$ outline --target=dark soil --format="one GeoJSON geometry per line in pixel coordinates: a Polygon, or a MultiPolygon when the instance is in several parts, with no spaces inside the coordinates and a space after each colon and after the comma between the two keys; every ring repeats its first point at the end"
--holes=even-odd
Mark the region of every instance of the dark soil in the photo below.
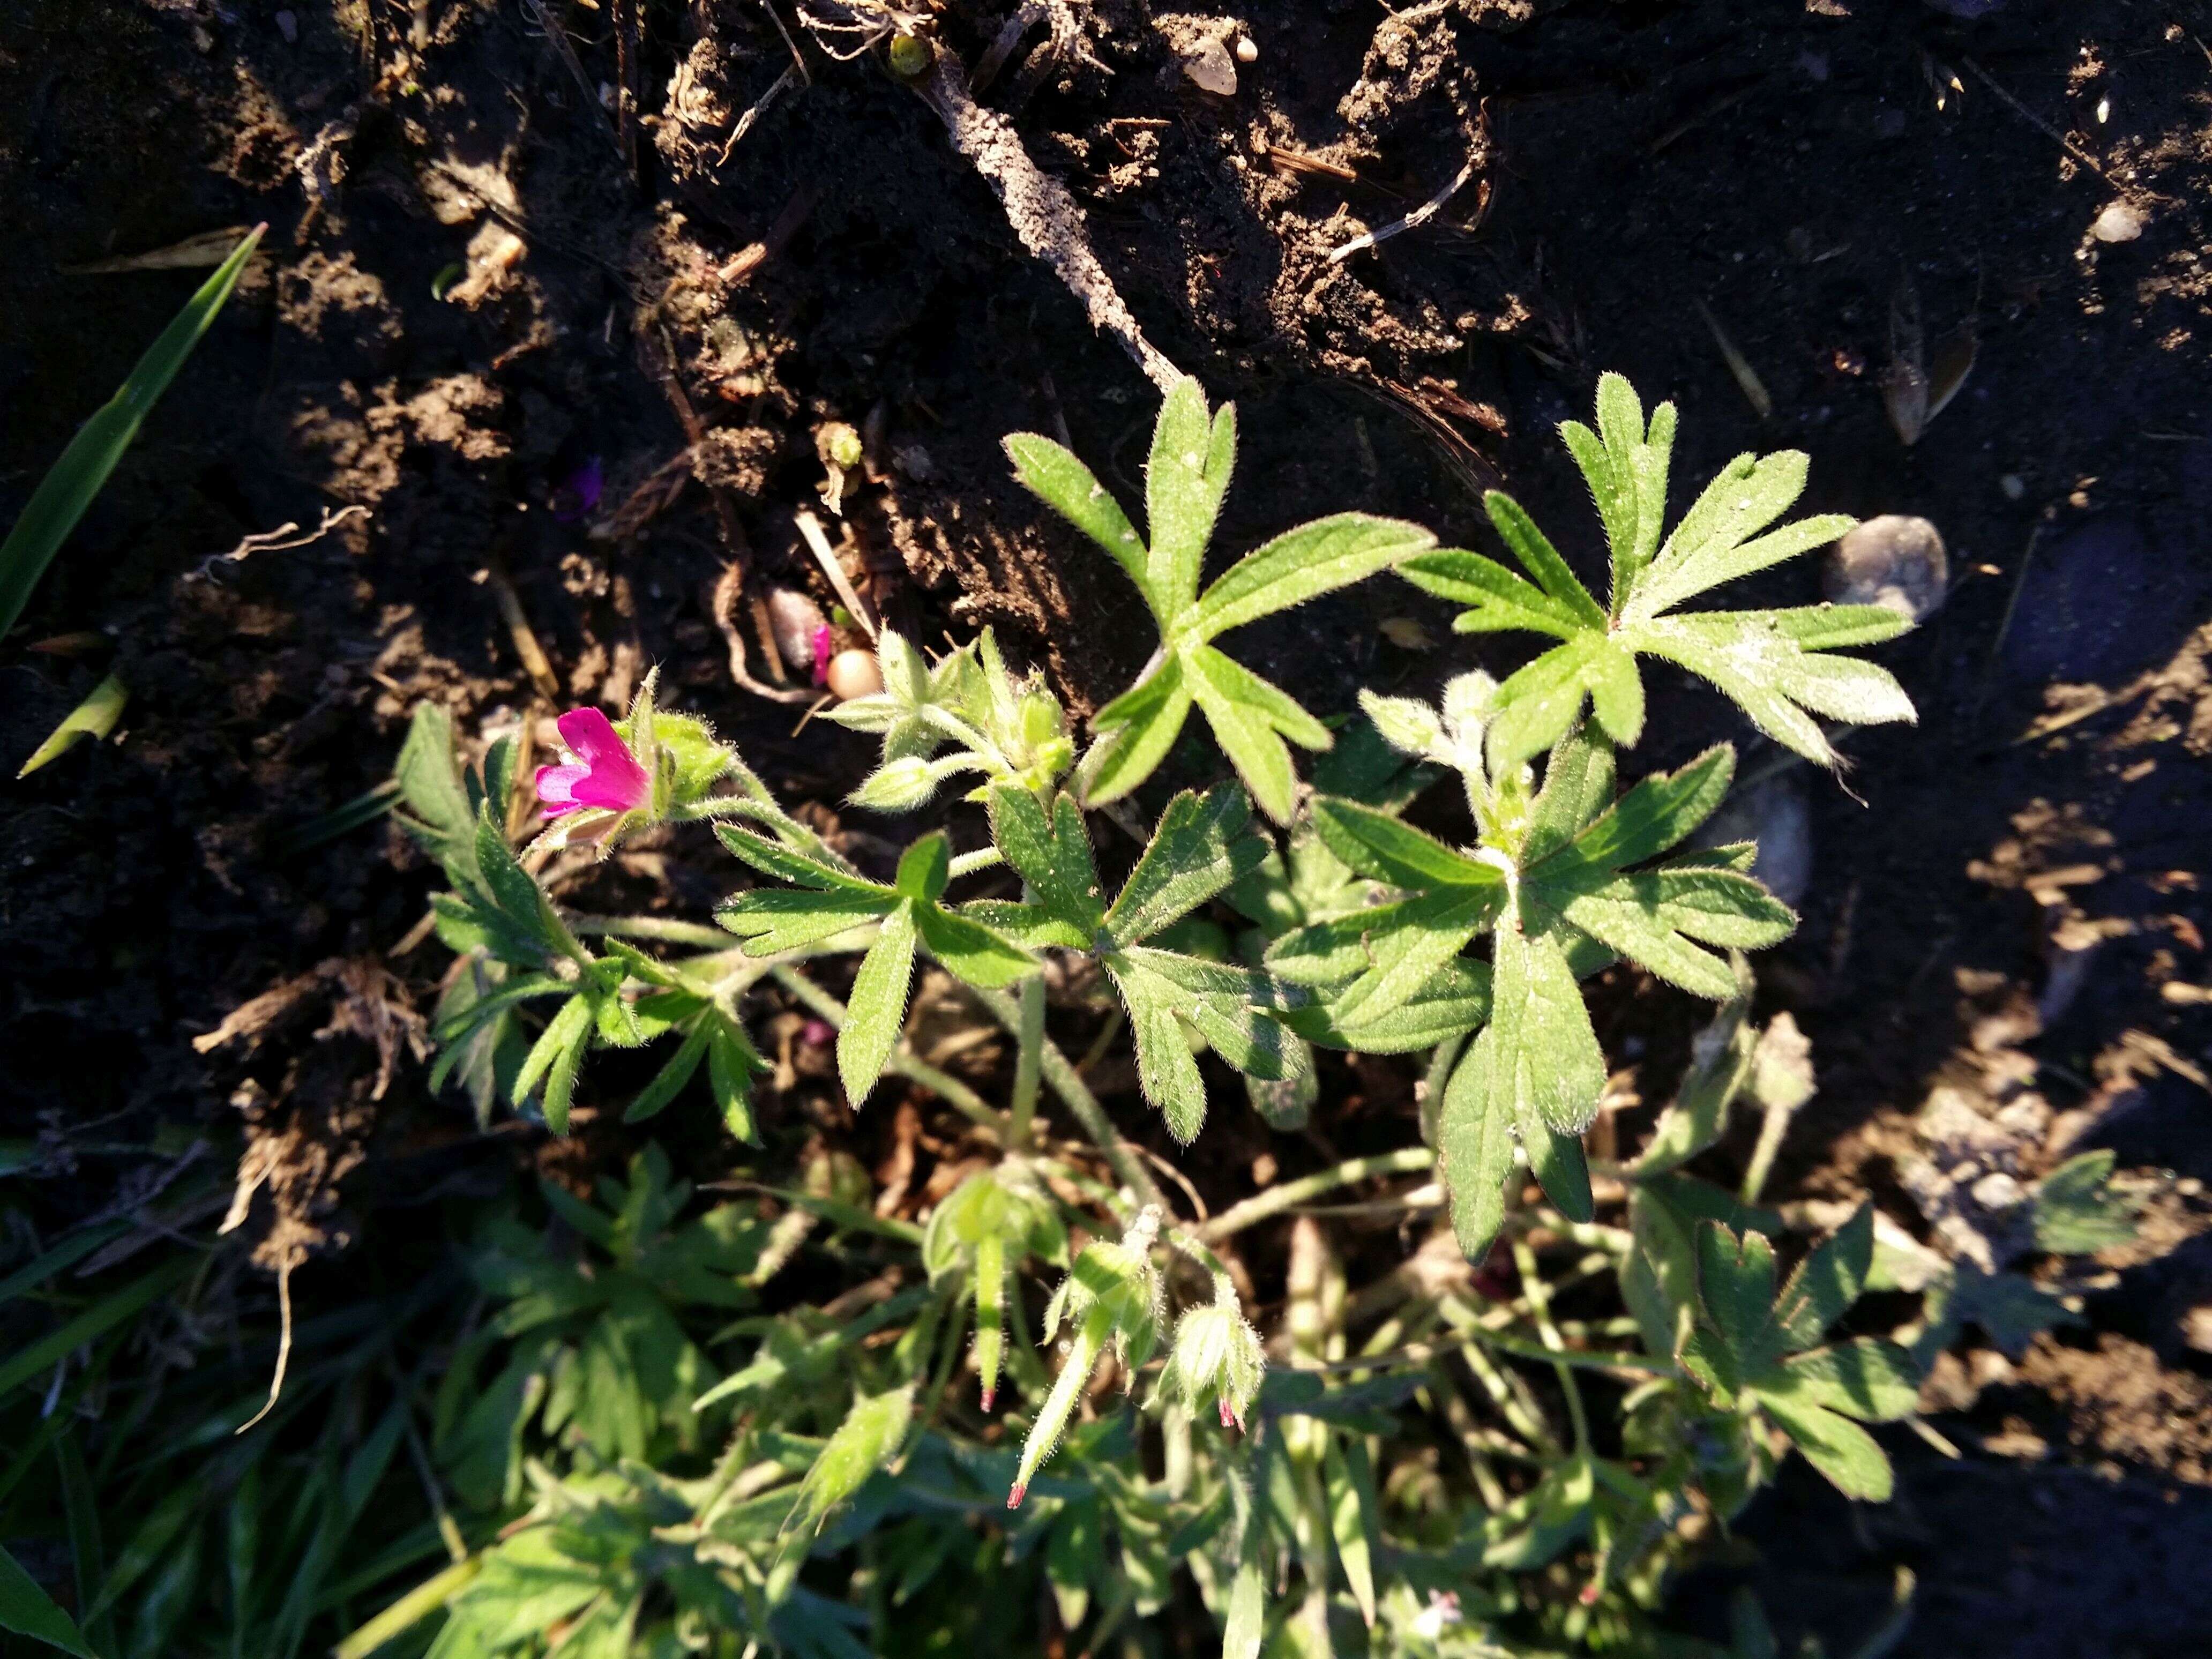
{"type": "MultiPolygon", "coordinates": [[[[1236,550],[1309,514],[1365,507],[1479,540],[1479,489],[1504,480],[1588,570],[1595,526],[1553,431],[1610,368],[1685,407],[1675,500],[1740,449],[1808,449],[1814,508],[1925,514],[1947,538],[1954,588],[1929,625],[1886,651],[1923,718],[1854,738],[1848,783],[1784,773],[1809,805],[1814,874],[1803,931],[1762,969],[1765,997],[1809,1033],[1822,1086],[1784,1150],[1784,1195],[1893,1200],[1915,1111],[1939,1082],[1987,1103],[2034,1098],[2029,1174],[2087,1145],[2114,1147],[2165,1231],[2088,1304],[2091,1321],[1998,1370],[1968,1354],[1942,1427],[1967,1454],[1950,1463],[1900,1434],[1901,1501],[1848,1521],[1809,1477],[1788,1480],[1750,1520],[1765,1595],[1839,1644],[1880,1620],[1899,1561],[1921,1576],[1905,1654],[2170,1654],[2212,1644],[2212,1383],[2185,1334],[2212,1286],[2194,1182],[2212,1178],[2206,955],[2212,815],[2212,12],[2201,1],[1449,0],[1389,15],[1365,0],[1255,5],[1233,96],[1199,91],[1170,48],[1206,21],[1079,3],[1086,52],[984,94],[1081,205],[1097,257],[1153,344],[1242,408],[1245,452],[1223,543],[1236,550]],[[1899,441],[1879,387],[1908,291],[1933,343],[1972,331],[1972,373],[1916,447],[1899,441]],[[1428,223],[1335,264],[1329,251],[1424,202],[1474,155],[1474,177],[1428,223]],[[2100,242],[2089,227],[2122,198],[2142,213],[2138,239],[2100,242]],[[1753,366],[1773,412],[1753,412],[1714,332],[1753,366]]],[[[111,667],[133,693],[118,741],[71,752],[0,805],[0,1107],[11,1133],[68,1134],[118,1113],[291,1146],[270,1266],[374,1228],[380,1207],[432,1191],[471,1129],[408,1057],[441,953],[398,951],[421,915],[427,876],[388,824],[324,839],[315,821],[384,778],[411,707],[437,698],[471,732],[580,700],[622,704],[649,663],[793,800],[837,801],[866,749],[733,684],[732,640],[757,680],[771,673],[743,597],[779,583],[833,597],[792,528],[823,480],[816,434],[835,420],[866,433],[870,457],[846,500],[849,570],[894,622],[927,641],[991,623],[1085,710],[1116,691],[1148,650],[1133,594],[1011,483],[997,441],[1016,427],[1061,432],[1133,496],[1152,389],[1037,261],[927,103],[871,59],[825,57],[737,131],[793,59],[763,7],[735,0],[555,2],[589,94],[522,3],[430,0],[8,0],[1,8],[0,514],[7,515],[198,280],[192,272],[66,270],[265,218],[266,250],[0,653],[0,753],[20,758],[111,667]],[[247,535],[364,508],[307,545],[222,560],[247,535]],[[499,602],[507,583],[558,684],[533,685],[499,602]],[[191,1041],[272,987],[253,1029],[203,1052],[191,1041]],[[574,498],[592,461],[607,481],[596,509],[574,498]]],[[[1245,657],[1331,713],[1363,682],[1423,690],[1478,659],[1437,605],[1381,581],[1240,636],[1245,657]]],[[[648,845],[569,896],[703,908],[726,875],[648,845]]],[[[1738,732],[1716,697],[1673,686],[1655,702],[1651,765],[1738,732]]],[[[88,1161],[46,1201],[76,1212],[155,1199],[165,1175],[88,1161]]],[[[954,0],[941,38],[975,64],[1001,9],[954,0]]],[[[1221,1196],[1235,1196],[1264,1136],[1221,1121],[1221,1196]]],[[[1748,585],[1745,602],[1818,596],[1811,564],[1748,585]]],[[[1680,1042],[1671,1012],[1649,1035],[1652,1090],[1680,1042]]],[[[1401,1110],[1381,1067],[1338,1081],[1401,1110]]]]}

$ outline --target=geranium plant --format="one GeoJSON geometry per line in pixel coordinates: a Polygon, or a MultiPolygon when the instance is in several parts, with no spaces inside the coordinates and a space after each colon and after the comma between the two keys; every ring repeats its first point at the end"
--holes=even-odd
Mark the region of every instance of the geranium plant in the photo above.
{"type": "MultiPolygon", "coordinates": [[[[1668,532],[1666,474],[1676,416],[1606,376],[1595,428],[1565,428],[1595,499],[1613,572],[1602,605],[1517,505],[1493,493],[1488,517],[1522,570],[1393,520],[1346,513],[1290,529],[1202,581],[1236,457],[1236,416],[1186,380],[1165,400],[1146,477],[1146,533],[1075,455],[1032,434],[1006,441],[1017,476],[1127,574],[1158,627],[1158,649],[1080,743],[1058,700],[985,634],[935,660],[892,631],[878,643],[884,690],[829,711],[883,746],[851,801],[877,814],[919,811],[956,781],[970,804],[887,858],[800,823],[702,723],[659,708],[651,679],[627,718],[562,716],[566,758],[536,775],[538,851],[611,844],[648,823],[707,821],[738,862],[715,924],[570,912],[511,848],[512,747],[463,774],[443,715],[422,714],[399,772],[414,830],[451,878],[435,914],[457,960],[437,1021],[439,1080],[565,1127],[596,1049],[662,1046],[668,1056],[623,1112],[633,1121],[684,1104],[701,1069],[760,1199],[713,1212],[747,1313],[718,1335],[735,1368],[636,1406],[665,1453],[569,1435],[562,1465],[525,1464],[530,1497],[453,1601],[435,1654],[542,1651],[548,1583],[593,1652],[906,1650],[873,1608],[927,1600],[969,1644],[1037,1645],[1033,1596],[944,1601],[963,1572],[1029,1577],[1090,1650],[1191,1585],[1232,1657],[1329,1651],[1347,1627],[1393,1655],[1626,1650],[1648,1635],[1667,1571],[1741,1504],[1791,1443],[1855,1497],[1887,1492],[1887,1459],[1857,1425],[1911,1412],[1916,1371],[1901,1347],[1824,1338],[1869,1279],[1865,1212],[1774,1290],[1779,1217],[1758,1204],[1765,1164],[1734,1194],[1691,1174],[1741,1098],[1784,1116],[1799,1098],[1749,1016],[1750,953],[1786,938],[1796,918],[1753,874],[1755,847],[1692,842],[1730,787],[1729,744],[1621,787],[1624,755],[1646,728],[1640,658],[1675,663],[1717,686],[1778,744],[1833,764],[1820,722],[1910,720],[1912,708],[1886,670],[1835,652],[1904,629],[1890,611],[1827,605],[1680,613],[1682,602],[1835,538],[1847,520],[1779,520],[1804,483],[1802,454],[1733,462],[1668,532]],[[1089,982],[1127,1033],[1137,1085],[1176,1145],[1205,1154],[1212,1115],[1250,1104],[1287,1131],[1328,1101],[1322,1050],[1417,1057],[1424,1082],[1401,1144],[1277,1182],[1217,1215],[1175,1200],[1182,1171],[1133,1146],[1054,1038],[1050,988],[1089,982]],[[1467,606],[1462,630],[1536,629],[1559,642],[1504,679],[1469,667],[1430,702],[1371,693],[1322,719],[1217,642],[1243,623],[1389,571],[1467,606]],[[876,1113],[886,1076],[963,1116],[968,1171],[915,1224],[875,1211],[867,1173],[755,1110],[765,1061],[748,1028],[770,1004],[831,1024],[846,1103],[876,1113]],[[1715,1008],[1677,1097],[1635,1157],[1585,1148],[1608,1074],[1583,988],[1621,963],[1715,1008]],[[1327,1226],[1297,1215],[1280,1322],[1255,1326],[1241,1239],[1346,1188],[1396,1177],[1431,1182],[1377,1200],[1410,1218],[1443,1201],[1465,1263],[1397,1274],[1352,1300],[1327,1226]],[[1000,1099],[933,1066],[903,1036],[924,961],[1013,1041],[1000,1099]],[[1194,705],[1225,764],[1146,793],[1194,705]],[[820,1307],[781,1276],[812,1240],[850,1288],[820,1307]],[[1592,1277],[1618,1279],[1620,1318],[1570,1319],[1556,1297],[1592,1277]],[[706,1427],[727,1448],[678,1479],[637,1460],[681,1452],[706,1427]],[[1133,859],[1092,834],[1110,803],[1143,831],[1133,859]],[[805,1565],[859,1548],[848,1597],[805,1565]],[[1406,810],[1448,775],[1462,799],[1409,823],[1406,810]],[[1247,1085],[1234,1107],[1212,1086],[1207,1054],[1247,1085]],[[1620,1419],[1595,1432],[1591,1389],[1620,1419]],[[1302,782],[1289,744],[1320,755],[1302,782]],[[854,960],[843,1000],[823,981],[854,960]]],[[[535,1407],[519,1395],[483,1443],[513,1462],[535,1407]]]]}

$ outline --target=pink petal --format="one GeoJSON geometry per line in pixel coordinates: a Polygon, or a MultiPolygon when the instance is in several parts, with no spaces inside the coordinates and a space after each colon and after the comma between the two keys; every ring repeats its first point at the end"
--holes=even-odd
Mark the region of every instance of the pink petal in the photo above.
{"type": "Polygon", "coordinates": [[[644,806],[650,797],[651,780],[604,712],[596,708],[578,708],[561,716],[556,724],[564,742],[587,764],[588,776],[573,788],[574,799],[586,805],[621,811],[644,806]]]}
{"type": "Polygon", "coordinates": [[[835,641],[831,629],[825,625],[816,629],[811,641],[813,660],[813,684],[818,686],[827,684],[828,665],[834,653],[835,641]]]}
{"type": "Polygon", "coordinates": [[[589,775],[589,767],[570,764],[539,768],[536,778],[536,789],[538,800],[547,808],[546,817],[555,817],[580,809],[585,804],[575,798],[574,787],[589,775]]]}

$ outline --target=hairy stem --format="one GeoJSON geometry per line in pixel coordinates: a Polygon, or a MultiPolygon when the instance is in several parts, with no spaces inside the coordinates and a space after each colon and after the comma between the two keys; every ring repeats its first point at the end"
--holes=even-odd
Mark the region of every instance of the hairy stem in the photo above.
{"type": "MultiPolygon", "coordinates": [[[[1038,1045],[1042,1080],[1058,1096],[1118,1176],[1142,1203],[1156,1204],[1164,1215],[1171,1211],[1164,1195],[1148,1170],[1120,1134],[1102,1106],[1056,1044],[1045,1036],[1038,1045]]],[[[977,990],[975,994],[1004,1028],[1019,1036],[1021,1014],[1015,999],[1001,990],[977,990]]]]}
{"type": "MultiPolygon", "coordinates": [[[[1534,1253],[1524,1238],[1515,1238],[1510,1248],[1544,1346],[1556,1355],[1565,1352],[1565,1344],[1550,1314],[1548,1296],[1534,1253]]],[[[1566,1401],[1577,1453],[1587,1457],[1590,1449],[1589,1431],[1585,1406],[1570,1366],[1563,1361],[1554,1361],[1554,1370],[1566,1401]]]]}
{"type": "MultiPolygon", "coordinates": [[[[965,1083],[899,1048],[890,1055],[884,1070],[927,1087],[1002,1144],[1008,1133],[1004,1116],[965,1083]]],[[[833,1028],[841,1030],[848,1015],[845,1005],[792,968],[778,964],[770,969],[771,975],[801,1003],[833,1028]]]]}
{"type": "Polygon", "coordinates": [[[1019,988],[1017,1066],[1011,1103],[1010,1144],[1014,1150],[1025,1150],[1030,1143],[1033,1119],[1042,1078],[1042,1046],[1043,1042],[1047,993],[1042,975],[1036,974],[1023,981],[1019,988]]]}
{"type": "Polygon", "coordinates": [[[1332,1189],[1376,1176],[1423,1171],[1434,1167],[1437,1154],[1425,1146],[1350,1160],[1334,1167],[1278,1186],[1239,1203],[1200,1227],[1200,1237],[1214,1243],[1332,1189]]]}

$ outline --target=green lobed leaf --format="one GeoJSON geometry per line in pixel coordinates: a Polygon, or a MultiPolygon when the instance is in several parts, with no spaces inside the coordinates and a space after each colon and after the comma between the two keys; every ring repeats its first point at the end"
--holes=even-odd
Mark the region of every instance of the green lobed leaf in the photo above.
{"type": "Polygon", "coordinates": [[[1479,1264],[1484,1260],[1502,1226],[1504,1214],[1504,1185],[1512,1172],[1514,1139],[1510,1103],[1496,1085],[1498,1041],[1493,1028],[1480,1033],[1450,1077],[1440,1108],[1437,1129],[1439,1164],[1448,1191],[1455,1238],[1467,1260],[1479,1264]]]}
{"type": "Polygon", "coordinates": [[[741,893],[725,902],[716,913],[716,922],[739,938],[748,956],[764,957],[801,948],[880,921],[901,902],[894,895],[845,889],[835,891],[769,888],[741,893]]]}
{"type": "Polygon", "coordinates": [[[857,1109],[866,1099],[896,1043],[904,1022],[916,945],[915,902],[908,899],[885,915],[878,939],[865,957],[853,984],[847,1017],[836,1044],[840,1075],[848,1102],[857,1109]]]}
{"type": "Polygon", "coordinates": [[[623,1122],[633,1123],[648,1120],[669,1105],[696,1073],[705,1057],[714,1027],[711,1018],[702,1017],[696,1020],[670,1058],[649,1084],[635,1097],[624,1113],[623,1122]]]}
{"type": "Polygon", "coordinates": [[[1278,994],[1273,981],[1264,973],[1155,949],[1132,947],[1113,952],[1106,961],[1124,981],[1133,975],[1155,982],[1146,988],[1194,1026],[1235,1070],[1266,1081],[1285,1081],[1294,1076],[1306,1058],[1303,1046],[1294,1042],[1273,1014],[1278,994]]]}
{"type": "Polygon", "coordinates": [[[1340,798],[1322,797],[1312,803],[1313,823],[1325,843],[1336,856],[1361,873],[1403,889],[1418,890],[1437,885],[1503,889],[1504,873],[1498,866],[1463,854],[1387,813],[1340,798]]]}
{"type": "Polygon", "coordinates": [[[1039,963],[1027,951],[979,921],[933,904],[916,902],[911,909],[921,943],[936,960],[963,981],[985,988],[998,989],[1036,969],[1039,963]]]}
{"type": "Polygon", "coordinates": [[[1604,629],[1607,616],[1523,508],[1503,491],[1492,490],[1485,494],[1484,507],[1496,531],[1548,598],[1585,629],[1604,629]]]}
{"type": "Polygon", "coordinates": [[[1440,887],[1391,905],[1358,914],[1370,927],[1359,942],[1368,963],[1364,972],[1340,991],[1335,1002],[1335,1017],[1355,1038],[1374,1024],[1395,1015],[1404,1005],[1450,970],[1461,952],[1477,933],[1494,927],[1504,907],[1503,885],[1493,890],[1440,887]]]}
{"type": "Polygon", "coordinates": [[[1806,1257],[1791,1276],[1774,1308],[1774,1322],[1786,1346],[1794,1352],[1813,1347],[1863,1291],[1874,1257],[1873,1207],[1863,1203],[1846,1224],[1806,1257]]]}
{"type": "Polygon", "coordinates": [[[1504,774],[1560,742],[1580,715],[1601,656],[1608,648],[1608,640],[1601,634],[1586,631],[1553,647],[1510,676],[1497,690],[1486,734],[1486,746],[1492,774],[1504,774]]]}
{"type": "Polygon", "coordinates": [[[1901,1419],[1917,1409],[1921,1376],[1908,1352],[1894,1343],[1875,1338],[1862,1338],[1818,1351],[1795,1355],[1784,1363],[1780,1382],[1761,1380],[1757,1388],[1763,1400],[1779,1395],[1809,1402],[1861,1421],[1886,1422],[1901,1419]]]}
{"type": "Polygon", "coordinates": [[[1570,925],[1680,988],[1716,1001],[1725,1001],[1735,994],[1735,972],[1727,960],[1692,943],[1678,930],[1664,908],[1652,902],[1647,886],[1638,887],[1636,878],[1607,876],[1597,890],[1566,894],[1553,887],[1542,890],[1547,904],[1565,897],[1557,912],[1570,925]]]}
{"type": "Polygon", "coordinates": [[[994,786],[987,799],[994,842],[1012,868],[1025,881],[1045,913],[1083,934],[1082,949],[1104,921],[1099,879],[1081,809],[1071,797],[1060,793],[1051,803],[1050,815],[1034,793],[1017,786],[994,786]]]}
{"type": "Polygon", "coordinates": [[[1176,619],[1179,632],[1203,640],[1356,582],[1434,546],[1432,534],[1407,522],[1358,513],[1340,513],[1295,527],[1243,557],[1208,588],[1188,613],[1176,619]]]}
{"type": "Polygon", "coordinates": [[[1836,1413],[1798,1396],[1760,1394],[1760,1404],[1809,1462],[1848,1497],[1868,1502],[1887,1502],[1892,1496],[1894,1484],[1893,1468],[1879,1445],[1865,1430],[1836,1413]]]}
{"type": "Polygon", "coordinates": [[[1593,1121],[1606,1079],[1604,1060],[1571,968],[1557,939],[1508,921],[1493,935],[1492,1033],[1496,1033],[1495,1087],[1513,1103],[1516,1122],[1540,1121],[1563,1133],[1577,1134],[1593,1121]]]}
{"type": "Polygon", "coordinates": [[[757,871],[776,878],[822,890],[884,895],[893,890],[831,863],[822,853],[794,847],[783,841],[773,841],[742,826],[718,822],[714,832],[728,849],[757,871]]]}
{"type": "Polygon", "coordinates": [[[933,904],[944,892],[950,880],[951,858],[949,836],[941,830],[924,835],[908,848],[899,860],[894,883],[895,891],[909,899],[933,904]]]}
{"type": "Polygon", "coordinates": [[[1170,653],[1155,671],[1101,710],[1093,720],[1099,738],[1078,769],[1078,781],[1088,805],[1102,805],[1123,797],[1149,777],[1179,736],[1194,700],[1180,655],[1170,653]]]}
{"type": "Polygon", "coordinates": [[[1568,845],[1614,802],[1615,764],[1613,748],[1603,734],[1586,724],[1571,732],[1552,751],[1546,763],[1543,785],[1532,804],[1519,860],[1524,869],[1534,866],[1568,845]]]}
{"type": "Polygon", "coordinates": [[[1226,404],[1210,419],[1205,394],[1194,377],[1185,376],[1167,392],[1157,420],[1146,477],[1147,525],[1151,538],[1146,580],[1164,623],[1180,617],[1195,597],[1206,550],[1234,469],[1237,438],[1235,405],[1226,404]]]}
{"type": "Polygon", "coordinates": [[[1373,1012],[1355,1002],[1348,1017],[1340,1012],[1340,993],[1323,992],[1304,1005],[1285,1008],[1278,1016],[1284,1024],[1305,1040],[1326,1047],[1367,1054],[1414,1053],[1475,1029],[1488,1018],[1490,1006],[1490,971],[1487,964],[1456,957],[1438,969],[1409,996],[1387,1012],[1373,1012]]]}
{"type": "Polygon", "coordinates": [[[1206,647],[1206,661],[1196,652],[1186,659],[1186,676],[1192,695],[1206,717],[1217,743],[1261,810],[1279,823],[1287,823],[1295,811],[1297,781],[1295,764],[1267,707],[1237,696],[1238,677],[1222,669],[1236,667],[1227,658],[1206,647]]]}
{"type": "Polygon", "coordinates": [[[1466,550],[1445,549],[1420,554],[1400,565],[1397,573],[1426,592],[1472,608],[1454,620],[1455,631],[1464,633],[1514,630],[1539,631],[1570,639],[1584,629],[1579,614],[1492,558],[1466,550]]]}
{"type": "Polygon", "coordinates": [[[1136,943],[1164,929],[1255,869],[1269,850],[1265,841],[1248,831],[1251,809],[1241,788],[1225,781],[1200,794],[1188,790],[1176,796],[1164,811],[1146,848],[1103,920],[1103,929],[1121,946],[1136,943]]]}
{"type": "Polygon", "coordinates": [[[1735,1374],[1745,1379],[1754,1378],[1779,1362],[1784,1352],[1783,1334],[1774,1320],[1775,1271],[1771,1245],[1756,1231],[1738,1235],[1719,1222],[1701,1222],[1695,1240],[1699,1298],[1706,1325],[1723,1346],[1735,1374]]]}
{"type": "Polygon", "coordinates": [[[520,1107],[544,1081],[546,1097],[542,1101],[548,1126],[555,1133],[565,1133],[568,1098],[583,1050],[589,1039],[595,1015],[592,997],[580,994],[573,995],[553,1017],[530,1050],[514,1079],[511,1093],[512,1104],[520,1107]],[[559,1091],[557,1123],[553,1096],[557,1085],[559,1091]]]}
{"type": "Polygon", "coordinates": [[[2037,1184],[2032,1200],[2033,1229],[2036,1249],[2057,1254],[2083,1255],[2133,1241],[2137,1231],[2131,1205],[2106,1188],[2115,1164],[2115,1154],[2108,1149],[2079,1154],[2054,1170],[2037,1184]]]}
{"type": "Polygon", "coordinates": [[[1157,614],[1165,616],[1151,587],[1145,546],[1123,510],[1081,460],[1059,444],[1036,434],[1017,433],[1006,438],[1004,446],[1020,482],[1115,559],[1138,586],[1157,614]]]}
{"type": "Polygon", "coordinates": [[[1159,1110],[1177,1143],[1188,1146],[1203,1125],[1206,1104],[1205,1085],[1177,1013],[1180,994],[1171,983],[1139,972],[1121,971],[1115,958],[1108,959],[1109,972],[1122,997],[1136,1053],[1139,1085],[1148,1102],[1159,1110]]]}
{"type": "Polygon", "coordinates": [[[1720,744],[1671,774],[1655,774],[1644,779],[1583,829],[1565,848],[1530,869],[1529,875],[1539,881],[1565,880],[1577,868],[1613,870],[1655,857],[1685,839],[1720,805],[1733,775],[1735,755],[1730,746],[1720,744]]]}

